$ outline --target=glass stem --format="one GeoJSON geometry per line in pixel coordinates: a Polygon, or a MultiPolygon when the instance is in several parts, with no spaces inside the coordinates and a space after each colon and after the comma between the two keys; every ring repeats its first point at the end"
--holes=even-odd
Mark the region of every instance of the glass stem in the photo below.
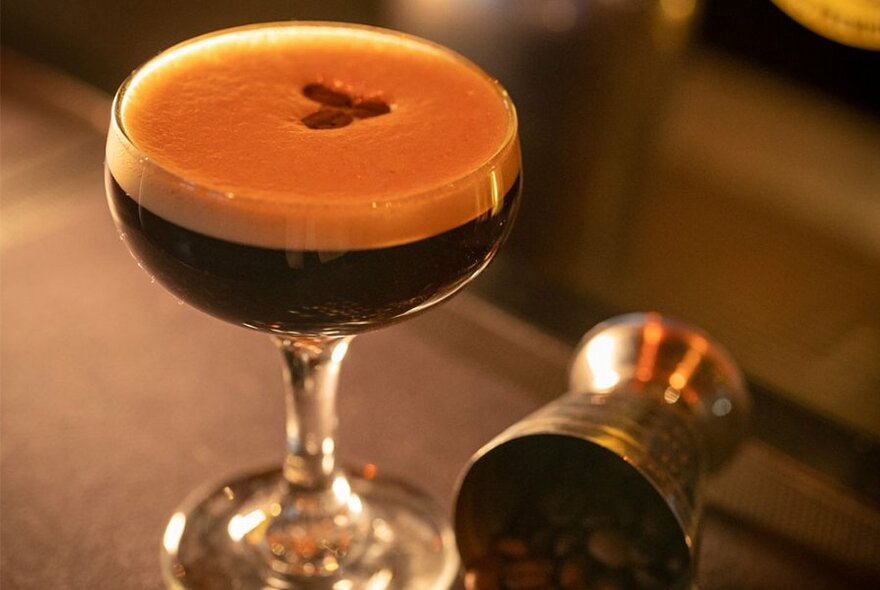
{"type": "Polygon", "coordinates": [[[285,381],[287,452],[284,464],[284,475],[294,490],[318,492],[329,489],[337,474],[335,455],[335,438],[337,426],[336,391],[340,367],[352,337],[314,338],[276,337],[274,339],[282,354],[285,381]]]}
{"type": "Polygon", "coordinates": [[[343,561],[355,559],[366,544],[368,519],[358,496],[352,490],[348,479],[335,462],[335,436],[337,427],[336,390],[340,367],[352,337],[312,338],[275,336],[274,341],[282,353],[286,392],[287,420],[287,451],[283,471],[287,486],[270,510],[272,517],[265,531],[264,549],[268,551],[271,566],[277,573],[300,577],[329,576],[339,571],[343,561]]]}

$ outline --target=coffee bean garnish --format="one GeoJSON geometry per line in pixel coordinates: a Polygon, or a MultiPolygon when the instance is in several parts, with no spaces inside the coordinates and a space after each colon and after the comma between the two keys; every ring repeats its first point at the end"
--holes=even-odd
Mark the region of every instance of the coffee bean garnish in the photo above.
{"type": "Polygon", "coordinates": [[[314,101],[330,107],[352,107],[352,99],[346,93],[334,90],[322,84],[316,83],[306,85],[303,89],[303,94],[308,98],[314,101]]]}
{"type": "Polygon", "coordinates": [[[303,118],[302,121],[306,126],[312,129],[334,129],[344,127],[348,125],[353,121],[353,117],[349,114],[343,111],[334,109],[322,109],[303,118]]]}
{"type": "Polygon", "coordinates": [[[303,118],[302,122],[311,129],[334,129],[344,127],[352,123],[356,119],[365,119],[389,113],[391,109],[387,103],[379,99],[365,99],[358,97],[353,97],[343,91],[333,89],[319,83],[311,83],[303,87],[303,95],[310,99],[323,105],[321,109],[303,118]]]}
{"type": "Polygon", "coordinates": [[[373,100],[368,100],[356,102],[352,114],[358,118],[369,118],[389,113],[391,109],[388,104],[380,100],[372,99],[373,100]]]}

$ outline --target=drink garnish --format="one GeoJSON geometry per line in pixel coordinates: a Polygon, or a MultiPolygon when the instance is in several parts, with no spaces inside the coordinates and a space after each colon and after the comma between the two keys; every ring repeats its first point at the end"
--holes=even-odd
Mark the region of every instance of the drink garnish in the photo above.
{"type": "Polygon", "coordinates": [[[321,109],[303,118],[302,121],[306,126],[312,129],[334,129],[344,127],[350,124],[353,120],[353,116],[341,109],[321,109]]]}
{"type": "Polygon", "coordinates": [[[351,107],[353,102],[350,96],[343,92],[335,90],[319,83],[313,83],[306,85],[303,89],[303,94],[308,98],[327,106],[336,107],[351,107]]]}
{"type": "Polygon", "coordinates": [[[387,103],[377,98],[366,99],[360,98],[353,98],[345,92],[333,89],[319,83],[310,83],[303,88],[303,95],[310,99],[326,106],[303,118],[302,122],[311,129],[334,129],[344,127],[352,123],[354,118],[362,119],[369,118],[389,113],[391,109],[387,103]]]}
{"type": "Polygon", "coordinates": [[[351,113],[357,118],[369,118],[389,113],[391,109],[389,105],[383,101],[376,99],[371,99],[369,100],[357,101],[351,113]]]}

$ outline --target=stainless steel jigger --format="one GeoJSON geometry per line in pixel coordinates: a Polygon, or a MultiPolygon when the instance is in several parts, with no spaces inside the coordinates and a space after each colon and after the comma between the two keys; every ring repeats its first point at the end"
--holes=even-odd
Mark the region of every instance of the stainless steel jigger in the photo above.
{"type": "MultiPolygon", "coordinates": [[[[677,546],[687,561],[663,587],[693,588],[703,478],[728,458],[744,434],[751,402],[741,373],[726,351],[700,330],[654,313],[618,316],[593,328],[580,342],[570,367],[570,392],[510,427],[474,455],[460,480],[455,511],[455,525],[459,551],[466,565],[480,561],[497,549],[498,539],[511,535],[511,528],[534,517],[558,523],[595,522],[612,513],[636,538],[628,547],[634,565],[638,563],[636,547],[668,556],[677,546]]],[[[610,567],[624,567],[630,558],[622,554],[610,567]]]]}

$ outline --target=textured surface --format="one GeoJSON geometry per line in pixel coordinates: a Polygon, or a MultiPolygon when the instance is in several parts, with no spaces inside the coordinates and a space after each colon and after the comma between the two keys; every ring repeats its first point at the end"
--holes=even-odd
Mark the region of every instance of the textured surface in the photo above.
{"type": "MultiPolygon", "coordinates": [[[[104,203],[101,173],[102,139],[96,131],[19,99],[4,86],[3,110],[2,348],[0,352],[2,478],[0,482],[0,585],[6,590],[29,588],[152,589],[161,586],[156,560],[164,522],[185,495],[206,482],[280,461],[283,438],[280,364],[266,337],[220,323],[177,303],[138,269],[115,234],[104,203]]],[[[457,475],[471,453],[505,427],[563,391],[569,348],[473,296],[465,295],[429,315],[355,340],[341,377],[341,458],[354,462],[370,461],[427,489],[448,506],[457,475]]],[[[748,444],[709,490],[699,575],[702,589],[852,588],[880,586],[880,516],[795,463],[762,445],[748,444]]]]}

